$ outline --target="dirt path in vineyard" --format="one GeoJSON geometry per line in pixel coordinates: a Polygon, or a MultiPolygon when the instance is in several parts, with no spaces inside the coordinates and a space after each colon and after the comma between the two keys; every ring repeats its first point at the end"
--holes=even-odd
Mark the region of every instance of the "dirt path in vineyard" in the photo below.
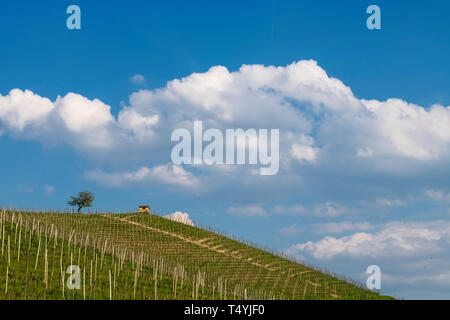
{"type": "Polygon", "coordinates": [[[235,254],[227,252],[229,251],[219,249],[220,246],[215,246],[213,247],[203,243],[204,242],[214,238],[206,238],[198,240],[194,240],[188,237],[183,236],[179,234],[156,228],[143,224],[139,223],[135,221],[130,221],[128,217],[121,218],[117,217],[114,217],[110,215],[101,215],[106,218],[118,220],[123,222],[141,227],[146,229],[164,234],[181,240],[209,250],[218,253],[225,255],[234,259],[244,261],[260,268],[271,271],[276,271],[277,269],[269,266],[258,263],[249,259],[245,259],[235,254]]]}

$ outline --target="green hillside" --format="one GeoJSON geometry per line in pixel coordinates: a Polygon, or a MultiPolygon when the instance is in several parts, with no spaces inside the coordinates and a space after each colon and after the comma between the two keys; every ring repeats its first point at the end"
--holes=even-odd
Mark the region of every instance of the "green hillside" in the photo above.
{"type": "Polygon", "coordinates": [[[368,290],[354,282],[290,260],[248,244],[233,240],[218,233],[172,221],[154,214],[77,214],[57,212],[33,212],[2,210],[0,216],[1,253],[0,258],[0,299],[304,299],[391,299],[368,290]],[[79,267],[79,288],[67,289],[67,280],[70,274],[65,271],[71,264],[79,267]]]}

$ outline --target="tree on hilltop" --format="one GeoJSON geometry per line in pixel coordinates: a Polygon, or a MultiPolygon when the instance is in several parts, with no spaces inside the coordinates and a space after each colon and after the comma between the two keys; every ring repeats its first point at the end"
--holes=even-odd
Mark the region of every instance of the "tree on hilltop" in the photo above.
{"type": "Polygon", "coordinates": [[[89,191],[82,191],[78,193],[78,196],[70,196],[71,200],[67,202],[70,206],[76,206],[79,214],[81,210],[81,209],[87,207],[91,207],[95,197],[93,193],[89,191]]]}

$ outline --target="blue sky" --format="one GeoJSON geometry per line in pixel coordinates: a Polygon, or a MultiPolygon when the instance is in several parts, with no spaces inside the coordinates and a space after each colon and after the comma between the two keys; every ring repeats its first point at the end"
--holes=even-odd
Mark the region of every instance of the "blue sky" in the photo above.
{"type": "Polygon", "coordinates": [[[95,206],[104,209],[132,208],[144,203],[165,212],[185,211],[196,222],[216,227],[288,253],[365,282],[367,265],[379,264],[383,273],[382,292],[406,298],[450,298],[450,181],[447,168],[450,163],[450,79],[449,4],[445,1],[291,1],[169,1],[162,3],[143,1],[110,2],[104,1],[40,1],[3,1],[0,11],[0,134],[1,161],[0,204],[7,206],[62,208],[70,195],[87,188],[96,194],[95,206]],[[280,128],[280,172],[274,176],[254,176],[250,166],[234,166],[230,168],[184,166],[175,172],[170,160],[170,131],[199,119],[220,128],[280,128]],[[66,29],[66,7],[76,3],[81,9],[81,30],[66,29]],[[381,30],[366,29],[366,7],[376,3],[381,9],[381,30]]]}

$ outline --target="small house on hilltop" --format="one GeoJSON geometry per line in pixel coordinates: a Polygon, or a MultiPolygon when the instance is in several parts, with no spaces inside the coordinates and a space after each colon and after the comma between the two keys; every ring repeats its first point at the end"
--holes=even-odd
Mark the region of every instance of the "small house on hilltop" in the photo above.
{"type": "Polygon", "coordinates": [[[147,205],[140,205],[139,208],[139,213],[149,213],[150,207],[147,205]]]}

